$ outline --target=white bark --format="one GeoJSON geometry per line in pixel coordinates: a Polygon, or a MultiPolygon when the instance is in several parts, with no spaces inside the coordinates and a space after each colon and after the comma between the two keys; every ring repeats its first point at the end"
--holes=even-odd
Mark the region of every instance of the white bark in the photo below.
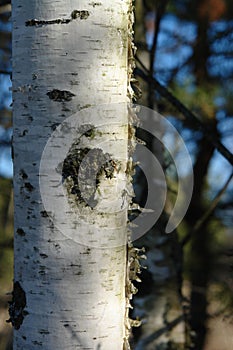
{"type": "MultiPolygon", "coordinates": [[[[14,121],[14,179],[15,201],[15,289],[13,302],[11,306],[11,320],[16,328],[14,338],[14,350],[22,350],[41,349],[45,350],[84,349],[122,350],[125,333],[125,290],[126,246],[121,244],[126,235],[127,208],[119,210],[123,200],[123,190],[116,193],[116,185],[122,190],[126,186],[127,136],[127,107],[121,107],[121,116],[109,111],[109,103],[127,102],[127,60],[128,22],[131,0],[101,1],[79,1],[13,0],[13,79],[14,121]],[[98,193],[98,211],[75,202],[65,189],[64,208],[59,200],[57,192],[49,186],[47,199],[54,204],[54,212],[46,212],[46,187],[43,191],[45,204],[42,200],[39,185],[39,170],[41,157],[45,146],[55,127],[71,116],[87,107],[99,106],[101,104],[107,104],[102,109],[102,123],[111,127],[98,130],[97,143],[104,153],[109,152],[114,160],[118,161],[117,168],[114,172],[114,178],[106,179],[103,174],[98,193]],[[114,200],[119,212],[116,216],[110,212],[100,213],[101,203],[111,203],[114,200]],[[62,218],[76,220],[76,229],[67,234],[69,223],[61,220],[64,225],[57,225],[59,220],[58,207],[62,218]],[[88,225],[81,225],[83,215],[88,225]]],[[[97,144],[86,137],[80,137],[80,146],[94,148],[97,144]]],[[[84,118],[77,122],[77,128],[86,123],[89,115],[95,125],[95,118],[88,111],[84,118]]],[[[48,165],[48,172],[41,174],[51,180],[55,170],[48,165]]],[[[51,157],[59,157],[59,153],[54,152],[51,157]]]]}

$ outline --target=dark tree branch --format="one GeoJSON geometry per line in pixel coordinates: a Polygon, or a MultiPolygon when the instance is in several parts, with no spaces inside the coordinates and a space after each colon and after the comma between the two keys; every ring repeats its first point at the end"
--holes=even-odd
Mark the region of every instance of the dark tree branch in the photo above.
{"type": "Polygon", "coordinates": [[[159,33],[161,20],[164,14],[168,0],[163,0],[158,3],[156,11],[156,15],[154,21],[154,34],[152,46],[150,49],[150,72],[149,70],[150,76],[152,76],[153,78],[154,72],[154,66],[156,51],[157,47],[158,35],[159,33]]]}
{"type": "Polygon", "coordinates": [[[0,74],[9,75],[12,73],[10,72],[5,70],[1,70],[0,68],[0,74]]]}
{"type": "Polygon", "coordinates": [[[154,105],[153,90],[153,84],[151,81],[154,75],[154,66],[156,54],[157,47],[158,35],[160,30],[160,26],[161,20],[164,14],[168,0],[163,0],[158,2],[156,10],[156,14],[154,20],[154,33],[152,46],[151,46],[149,54],[150,59],[149,64],[149,69],[148,73],[150,78],[152,78],[148,80],[149,91],[148,98],[148,106],[152,109],[154,105]]]}
{"type": "Polygon", "coordinates": [[[8,140],[0,140],[0,147],[10,147],[12,144],[11,140],[7,141],[8,140]]]}
{"type": "Polygon", "coordinates": [[[148,75],[149,72],[140,59],[136,56],[137,62],[142,66],[143,70],[138,68],[134,70],[135,75],[140,76],[144,80],[148,82],[149,80],[155,90],[160,93],[160,95],[167,99],[172,105],[176,107],[178,111],[180,111],[189,122],[191,127],[196,130],[202,131],[205,136],[212,144],[229,162],[229,163],[233,165],[233,154],[217,139],[215,133],[214,135],[210,129],[201,122],[199,118],[177,99],[167,88],[162,85],[153,77],[153,78],[148,75]]]}
{"type": "Polygon", "coordinates": [[[218,204],[222,196],[226,190],[229,184],[233,177],[233,172],[232,172],[224,185],[221,189],[217,194],[207,210],[206,211],[196,223],[192,230],[185,236],[181,242],[181,245],[184,246],[191,238],[194,233],[201,228],[202,224],[203,225],[214,210],[218,204]]]}
{"type": "Polygon", "coordinates": [[[184,320],[183,315],[179,316],[177,318],[170,322],[165,325],[167,326],[161,327],[163,328],[157,330],[147,337],[143,339],[140,340],[138,344],[136,349],[138,348],[143,349],[144,347],[152,342],[157,339],[165,333],[169,332],[170,331],[181,322],[184,320]]]}

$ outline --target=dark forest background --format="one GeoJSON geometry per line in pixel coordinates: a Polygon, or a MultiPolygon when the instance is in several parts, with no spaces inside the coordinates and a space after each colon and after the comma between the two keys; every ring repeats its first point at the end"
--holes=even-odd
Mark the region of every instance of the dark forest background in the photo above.
{"type": "MultiPolygon", "coordinates": [[[[233,346],[233,235],[232,225],[233,195],[232,167],[233,163],[233,102],[233,0],[135,0],[135,43],[137,47],[134,75],[136,79],[133,86],[137,103],[154,109],[163,115],[175,126],[185,142],[193,162],[194,182],[193,194],[189,208],[181,224],[169,235],[165,234],[164,230],[177,193],[177,175],[173,160],[164,147],[147,135],[139,130],[137,136],[144,140],[149,148],[159,159],[167,179],[168,191],[165,209],[156,225],[144,236],[135,243],[140,247],[145,246],[148,260],[143,263],[147,268],[143,269],[140,277],[143,282],[136,285],[139,290],[135,296],[133,316],[142,318],[142,326],[133,330],[132,348],[138,350],[164,350],[185,349],[208,350],[231,350],[233,346]]],[[[11,5],[9,0],[0,0],[0,7],[0,350],[11,349],[11,326],[5,322],[8,318],[7,309],[11,295],[13,275],[13,217],[11,139],[12,135],[11,84],[11,5]]],[[[147,187],[144,175],[137,169],[135,180],[136,202],[143,206],[145,202],[147,187]]]]}

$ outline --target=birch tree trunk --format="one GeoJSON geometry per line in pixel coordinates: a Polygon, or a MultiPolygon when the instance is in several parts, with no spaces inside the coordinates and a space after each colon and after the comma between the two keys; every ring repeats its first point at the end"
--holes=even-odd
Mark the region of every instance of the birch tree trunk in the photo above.
{"type": "Polygon", "coordinates": [[[104,349],[120,350],[126,345],[127,331],[125,327],[126,302],[125,289],[126,267],[127,206],[126,189],[128,178],[127,172],[128,116],[126,102],[129,71],[128,64],[128,44],[131,27],[131,0],[118,0],[114,1],[102,0],[95,2],[83,0],[79,1],[13,0],[13,99],[14,133],[13,138],[15,209],[15,267],[13,299],[9,308],[11,321],[14,327],[14,350],[41,349],[45,350],[58,349],[104,349]],[[90,179],[91,168],[97,179],[90,179]],[[54,169],[54,164],[62,164],[61,169],[54,169]],[[53,143],[47,143],[53,133],[53,143]],[[92,183],[85,186],[85,178],[92,183]],[[116,109],[111,104],[118,104],[116,109]]]}

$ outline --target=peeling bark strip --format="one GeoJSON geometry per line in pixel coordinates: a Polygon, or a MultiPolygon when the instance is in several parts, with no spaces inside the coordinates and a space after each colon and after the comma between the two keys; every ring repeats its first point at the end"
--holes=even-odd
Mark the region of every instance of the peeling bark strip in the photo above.
{"type": "Polygon", "coordinates": [[[23,322],[24,318],[28,313],[23,310],[26,306],[26,297],[25,293],[20,284],[17,280],[14,284],[14,289],[12,293],[12,300],[9,304],[9,312],[10,318],[5,322],[12,323],[13,328],[14,327],[17,331],[19,329],[23,322]]]}
{"type": "MultiPolygon", "coordinates": [[[[141,325],[141,321],[137,318],[133,320],[129,316],[129,309],[132,309],[131,301],[133,297],[138,291],[134,285],[134,281],[141,282],[141,281],[138,275],[141,273],[142,266],[140,260],[146,259],[144,248],[140,249],[134,247],[129,235],[127,248],[126,267],[125,294],[126,303],[125,314],[125,335],[123,347],[123,350],[129,350],[131,349],[129,341],[132,327],[138,327],[141,325]]],[[[129,99],[135,101],[141,97],[141,90],[138,81],[134,78],[133,73],[136,66],[134,57],[136,52],[136,48],[133,39],[134,30],[133,32],[134,15],[132,2],[130,2],[130,8],[128,22],[128,67],[127,71],[128,75],[128,86],[127,91],[129,99]]],[[[137,117],[133,107],[129,107],[129,115],[128,136],[129,148],[128,146],[129,154],[128,152],[129,159],[127,165],[126,172],[128,180],[128,184],[132,184],[132,177],[134,174],[134,164],[131,158],[135,149],[135,121],[137,121],[137,117]]]]}
{"type": "Polygon", "coordinates": [[[25,22],[25,26],[35,26],[39,27],[47,25],[58,24],[67,24],[71,22],[73,20],[79,19],[82,20],[87,19],[89,16],[89,12],[86,10],[75,10],[71,12],[71,17],[66,19],[66,18],[61,19],[47,20],[42,20],[32,19],[25,22]]]}
{"type": "Polygon", "coordinates": [[[63,90],[54,89],[50,91],[47,94],[50,99],[58,102],[71,101],[75,94],[74,94],[69,91],[63,90]]]}

